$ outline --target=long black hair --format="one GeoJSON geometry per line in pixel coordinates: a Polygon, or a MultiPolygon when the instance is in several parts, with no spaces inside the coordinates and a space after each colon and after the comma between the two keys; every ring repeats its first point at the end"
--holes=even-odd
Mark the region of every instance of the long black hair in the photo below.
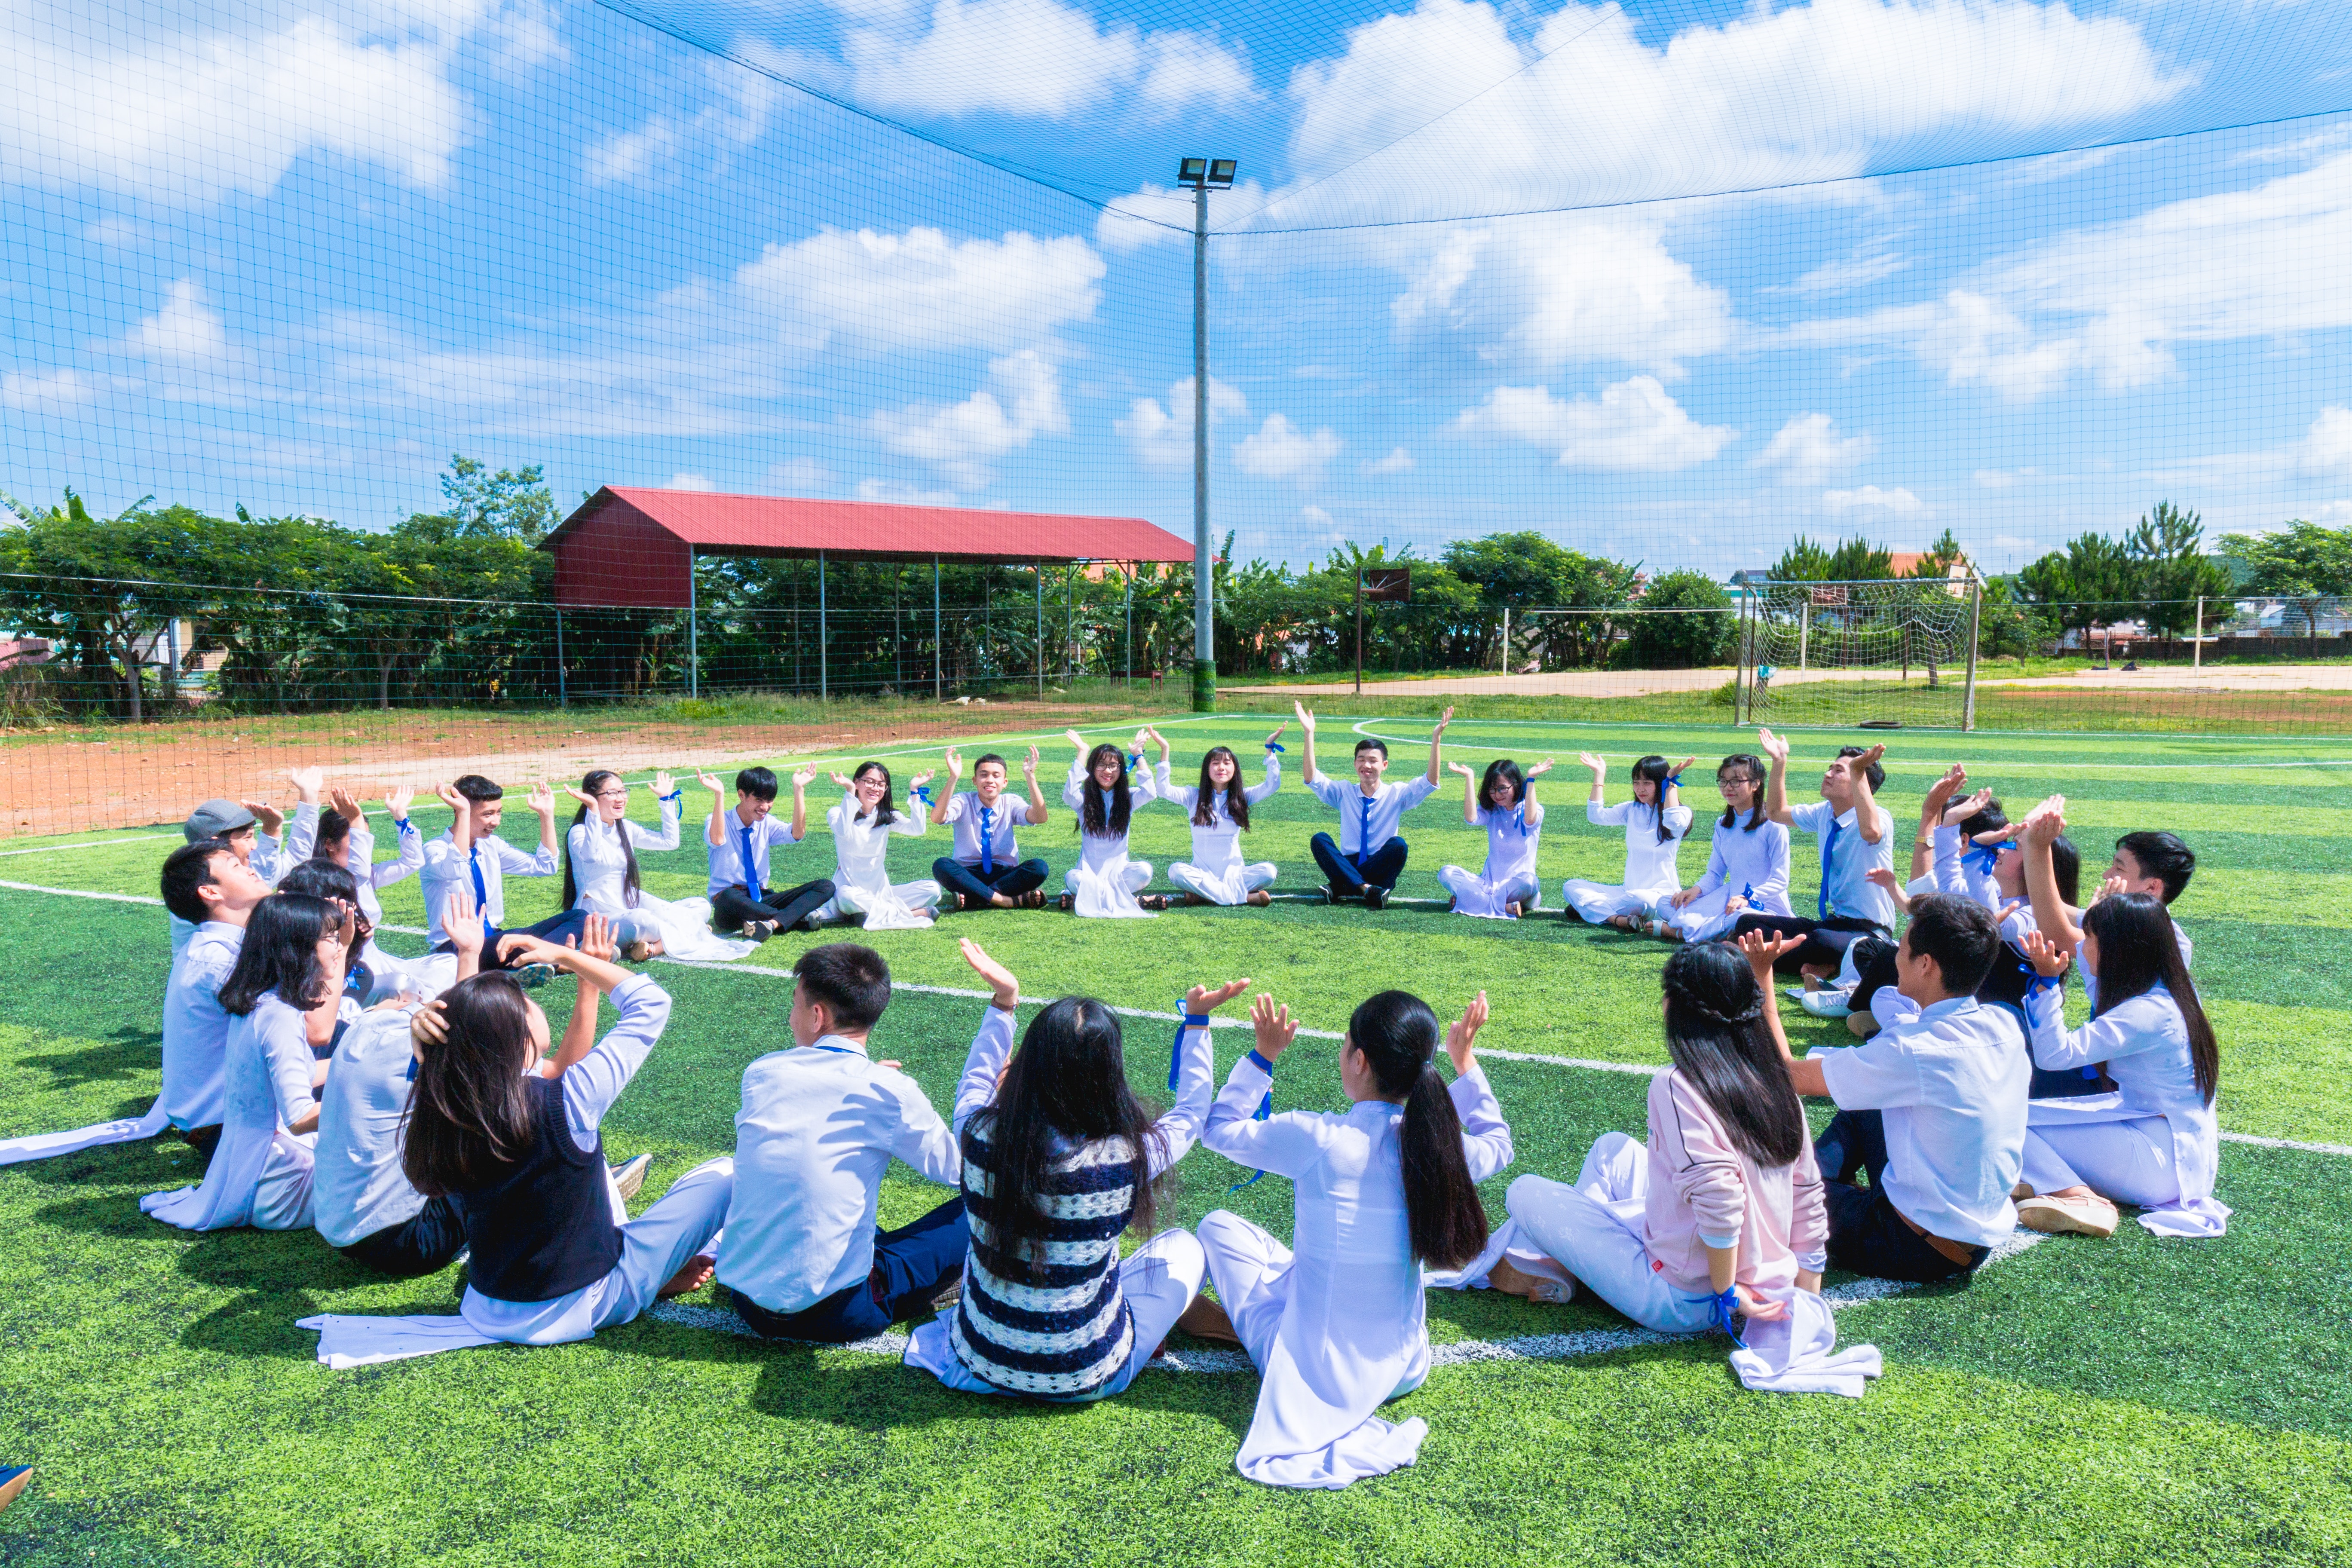
{"type": "Polygon", "coordinates": [[[1651,754],[1643,757],[1633,764],[1631,777],[1637,782],[1648,778],[1655,786],[1652,808],[1655,818],[1658,843],[1670,842],[1675,836],[1669,831],[1664,816],[1665,806],[1664,791],[1672,773],[1671,766],[1662,755],[1651,754]]]}
{"type": "Polygon", "coordinates": [[[1192,823],[1203,827],[1213,826],[1218,788],[1210,776],[1210,763],[1221,756],[1234,765],[1234,775],[1223,788],[1225,813],[1238,829],[1249,829],[1249,805],[1235,753],[1227,747],[1219,744],[1203,754],[1192,823]]]}
{"type": "Polygon", "coordinates": [[[218,991],[219,1003],[225,1012],[240,1016],[249,1014],[264,995],[274,993],[290,1006],[305,1012],[323,1002],[333,990],[317,955],[318,943],[341,926],[341,914],[323,899],[299,892],[278,892],[258,902],[249,917],[236,963],[218,991]]]}
{"type": "MultiPolygon", "coordinates": [[[[1763,806],[1762,790],[1766,776],[1762,759],[1752,753],[1735,753],[1725,756],[1715,772],[1719,780],[1724,773],[1737,770],[1741,772],[1756,785],[1748,819],[1741,831],[1752,833],[1769,819],[1763,806]]],[[[1721,826],[1731,826],[1737,822],[1737,812],[1727,802],[1721,819],[1721,826]]]]}
{"type": "Polygon", "coordinates": [[[2078,849],[2065,836],[2060,835],[2052,841],[2053,868],[2059,895],[2063,902],[2071,907],[2078,905],[2080,888],[2080,857],[2078,849]]]}
{"type": "Polygon", "coordinates": [[[358,880],[347,867],[330,861],[314,859],[299,863],[289,871],[278,888],[280,893],[300,893],[322,900],[340,900],[351,908],[354,926],[353,944],[354,949],[371,937],[373,927],[359,900],[358,880]]]}
{"type": "Polygon", "coordinates": [[[1784,1060],[1762,1017],[1770,999],[1743,956],[1727,943],[1708,942],[1678,947],[1668,958],[1663,973],[1667,1045],[1675,1068],[1716,1113],[1736,1147],[1760,1168],[1791,1165],[1801,1155],[1808,1140],[1807,1122],[1784,1060]]]}
{"type": "Polygon", "coordinates": [[[1129,1227],[1147,1234],[1155,1225],[1158,1205],[1150,1165],[1154,1149],[1164,1150],[1164,1137],[1150,1110],[1132,1093],[1125,1072],[1120,1023],[1108,1005],[1089,996],[1055,999],[1033,1018],[1008,1066],[995,1099],[967,1123],[962,1139],[965,1161],[989,1172],[987,1195],[966,1194],[989,1234],[987,1268],[1019,1280],[1043,1268],[1055,1226],[1038,1200],[1053,1165],[1069,1155],[1065,1140],[1087,1144],[1114,1141],[1124,1145],[1133,1201],[1129,1227]]]}
{"type": "Polygon", "coordinates": [[[1126,754],[1117,743],[1097,743],[1087,756],[1081,785],[1082,808],[1076,827],[1082,836],[1117,837],[1127,833],[1131,811],[1131,793],[1127,771],[1126,754]],[[1120,770],[1115,784],[1107,791],[1095,781],[1095,769],[1106,757],[1118,761],[1120,770]]]}
{"type": "Polygon", "coordinates": [[[1414,1257],[1433,1266],[1450,1268],[1470,1261],[1485,1248],[1489,1234],[1487,1219],[1468,1169],[1460,1120],[1433,1059],[1442,1034],[1429,1005],[1407,992],[1391,990],[1377,994],[1362,1002],[1350,1016],[1345,1046],[1362,1051],[1382,1096],[1403,1096],[1400,1146],[1403,1196],[1414,1257]]]}
{"type": "Polygon", "coordinates": [[[486,1185],[525,1158],[535,1140],[534,1100],[525,1071],[531,1047],[530,1005],[518,982],[505,972],[489,972],[461,981],[440,995],[446,1038],[423,1047],[404,1121],[402,1167],[412,1186],[429,1198],[486,1185]]]}
{"type": "Polygon", "coordinates": [[[2162,983],[2178,1006],[2186,1024],[2196,1084],[2206,1104],[2213,1100],[2218,1081],[2218,1043],[2179,951],[2179,936],[2167,908],[2159,900],[2142,894],[2125,894],[2101,900],[2084,911],[2083,928],[2098,944],[2096,1017],[2162,983]]]}
{"type": "Polygon", "coordinates": [[[343,859],[354,822],[331,807],[321,807],[318,816],[311,859],[336,862],[343,859]]]}
{"type": "MultiPolygon", "coordinates": [[[[871,772],[880,774],[883,785],[882,796],[875,807],[874,819],[877,826],[887,826],[898,820],[892,775],[887,765],[877,761],[869,760],[859,764],[851,776],[853,784],[871,772]]],[[[862,818],[865,815],[862,808],[855,814],[855,819],[862,818]]]]}
{"type": "Polygon", "coordinates": [[[1523,808],[1527,802],[1528,784],[1520,768],[1513,759],[1498,758],[1489,763],[1482,777],[1477,798],[1481,807],[1491,812],[1498,809],[1493,795],[1498,783],[1507,783],[1512,788],[1515,805],[1523,808]]]}
{"type": "MultiPolygon", "coordinates": [[[[639,870],[625,817],[613,825],[622,847],[625,864],[624,903],[632,909],[638,903],[641,885],[639,870]]],[[[562,887],[562,907],[569,910],[576,900],[577,891],[570,845],[569,832],[565,836],[564,870],[562,887]]],[[[604,782],[619,780],[620,775],[612,770],[591,770],[583,778],[580,792],[592,797],[597,795],[604,782]]],[[[592,808],[584,800],[576,809],[572,826],[577,826],[585,821],[592,808]]]]}

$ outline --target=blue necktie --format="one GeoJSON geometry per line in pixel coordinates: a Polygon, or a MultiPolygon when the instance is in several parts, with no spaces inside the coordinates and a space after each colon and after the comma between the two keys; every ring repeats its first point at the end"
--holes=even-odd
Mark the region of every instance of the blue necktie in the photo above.
{"type": "Polygon", "coordinates": [[[469,865],[474,890],[476,894],[478,912],[481,920],[486,938],[496,929],[492,922],[486,882],[479,860],[479,851],[478,844],[469,850],[469,865]]]}
{"type": "Polygon", "coordinates": [[[762,888],[756,863],[752,829],[746,824],[740,828],[740,850],[746,891],[750,900],[755,903],[761,901],[762,888]]]}
{"type": "Polygon", "coordinates": [[[1360,831],[1360,847],[1357,857],[1358,866],[1371,854],[1373,847],[1370,843],[1370,835],[1371,814],[1375,796],[1360,796],[1361,807],[1361,824],[1360,831]]]}
{"type": "Polygon", "coordinates": [[[1822,840],[1821,885],[1817,897],[1817,917],[1822,920],[1829,919],[1832,911],[1831,887],[1834,852],[1841,829],[1837,820],[1833,817],[1822,840]]]}
{"type": "Polygon", "coordinates": [[[992,811],[986,805],[980,805],[981,869],[983,875],[992,875],[992,811]]]}

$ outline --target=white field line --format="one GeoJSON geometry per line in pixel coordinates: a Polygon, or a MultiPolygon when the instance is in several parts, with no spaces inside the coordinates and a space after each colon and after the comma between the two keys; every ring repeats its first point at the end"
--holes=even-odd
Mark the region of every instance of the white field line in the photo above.
{"type": "MultiPolygon", "coordinates": [[[[1492,1058],[1651,1077],[1666,1069],[1662,1065],[1629,1063],[1482,1047],[1479,1054],[1492,1058]]],[[[2252,1146],[2352,1158],[2352,1145],[2282,1139],[2225,1131],[2219,1131],[2221,1140],[2252,1146]]],[[[12,880],[0,880],[0,889],[123,903],[161,907],[161,898],[79,889],[65,889],[12,880]]],[[[745,973],[774,981],[793,978],[787,970],[734,963],[702,963],[663,958],[655,962],[681,967],[745,973]]],[[[992,994],[982,990],[893,981],[893,990],[983,1000],[992,994]]],[[[1113,1012],[1129,1017],[1176,1023],[1180,1016],[1173,1012],[1110,1005],[1113,1012]]],[[[377,931],[421,937],[426,934],[423,928],[387,924],[376,927],[377,931]]],[[[1312,1038],[1338,1040],[1341,1033],[1301,1026],[1297,1033],[1312,1038]]],[[[1246,1019],[1214,1017],[1213,1028],[1248,1028],[1246,1019]]],[[[1038,1006],[1052,999],[1022,995],[1020,1003],[1038,1006]]]]}
{"type": "Polygon", "coordinates": [[[150,834],[112,839],[47,846],[31,848],[0,851],[0,858],[59,852],[180,837],[178,834],[150,834]]]}

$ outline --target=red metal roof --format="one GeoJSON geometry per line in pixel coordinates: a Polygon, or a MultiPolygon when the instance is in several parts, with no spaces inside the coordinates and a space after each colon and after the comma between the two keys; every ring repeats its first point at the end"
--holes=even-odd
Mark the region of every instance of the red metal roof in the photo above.
{"type": "Polygon", "coordinates": [[[1143,520],[1004,511],[609,486],[600,489],[549,535],[542,547],[562,551],[568,538],[614,513],[633,514],[705,554],[812,557],[820,551],[845,558],[911,560],[930,558],[971,563],[1099,561],[1185,562],[1192,558],[1191,542],[1143,520]]]}

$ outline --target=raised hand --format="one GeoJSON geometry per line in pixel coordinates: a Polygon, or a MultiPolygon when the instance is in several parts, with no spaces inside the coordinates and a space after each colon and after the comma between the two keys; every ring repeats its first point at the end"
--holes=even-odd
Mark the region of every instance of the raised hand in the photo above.
{"type": "Polygon", "coordinates": [[[2067,825],[2063,814],[2064,800],[2063,795],[2053,795],[2033,809],[2019,827],[2018,836],[2021,842],[2030,847],[2046,848],[2063,833],[2067,825]]]}
{"type": "Polygon", "coordinates": [[[1433,740],[1441,735],[1449,725],[1454,714],[1455,709],[1449,704],[1443,711],[1434,727],[1433,740]]]}
{"type": "Polygon", "coordinates": [[[1866,873],[1867,879],[1888,894],[1891,900],[1906,914],[1912,912],[1913,901],[1906,892],[1905,885],[1890,869],[1874,867],[1866,873]]]}
{"type": "Polygon", "coordinates": [[[950,746],[945,752],[946,770],[951,782],[960,780],[963,773],[963,766],[961,757],[957,748],[950,746]]]}
{"type": "Polygon", "coordinates": [[[1548,755],[1538,763],[1526,770],[1523,774],[1523,778],[1529,781],[1551,770],[1555,764],[1555,759],[1548,755]]]}
{"type": "Polygon", "coordinates": [[[1087,742],[1078,731],[1074,728],[1066,731],[1065,734],[1077,751],[1083,753],[1088,749],[1087,742]]]}
{"type": "Polygon", "coordinates": [[[471,804],[448,781],[436,782],[432,787],[434,795],[454,811],[465,811],[471,804]]]}
{"type": "Polygon", "coordinates": [[[1856,755],[1841,759],[1841,764],[1851,780],[1860,781],[1865,779],[1869,766],[1882,759],[1886,750],[1885,743],[1878,743],[1856,755]]]}
{"type": "Polygon", "coordinates": [[[254,815],[260,831],[264,834],[274,836],[278,834],[284,821],[283,814],[264,801],[243,800],[239,803],[254,815]]]}
{"type": "Polygon", "coordinates": [[[2121,896],[2128,890],[2128,885],[2126,879],[2119,876],[2111,876],[2103,879],[2095,900],[2121,896]]]}
{"type": "Polygon", "coordinates": [[[665,797],[675,793],[674,779],[667,770],[657,770],[654,781],[654,789],[657,797],[665,797]]]}
{"type": "Polygon", "coordinates": [[[794,772],[792,775],[792,783],[796,793],[804,791],[807,784],[814,780],[815,776],[814,769],[804,767],[794,772]]]}
{"type": "Polygon", "coordinates": [[[1802,934],[1782,937],[1763,930],[1752,930],[1738,936],[1737,945],[1763,987],[1769,1002],[1774,967],[1781,957],[1801,946],[1806,939],[1802,934]]]}
{"type": "Polygon", "coordinates": [[[414,791],[404,785],[395,787],[386,792],[383,798],[387,808],[396,821],[407,819],[414,796],[414,791]]]}
{"type": "Polygon", "coordinates": [[[577,950],[591,957],[608,963],[615,962],[619,952],[619,944],[614,935],[612,922],[605,915],[592,913],[586,921],[583,932],[577,943],[577,950]]]}
{"type": "Polygon", "coordinates": [[[1034,782],[1036,772],[1040,763],[1040,754],[1038,747],[1034,744],[1028,747],[1024,765],[1024,775],[1034,782]]]}
{"type": "Polygon", "coordinates": [[[1670,771],[1673,775],[1679,775],[1695,764],[1697,759],[1695,754],[1685,758],[1670,771]]]}
{"type": "MultiPolygon", "coordinates": [[[[596,797],[575,787],[566,784],[563,792],[593,812],[599,805],[596,797]]],[[[551,794],[551,805],[552,798],[551,794]]]]}
{"type": "Polygon", "coordinates": [[[1197,984],[1186,993],[1184,999],[1184,1012],[1190,1016],[1205,1015],[1248,989],[1251,980],[1244,977],[1216,986],[1197,984]]]}
{"type": "Polygon", "coordinates": [[[1316,721],[1311,711],[1306,709],[1300,700],[1294,699],[1294,713],[1304,732],[1310,737],[1314,734],[1316,728],[1316,721]]]}
{"type": "Polygon", "coordinates": [[[286,777],[294,784],[300,799],[308,802],[316,800],[323,784],[323,768],[314,765],[288,770],[286,777]]]}
{"type": "Polygon", "coordinates": [[[1473,1064],[1475,1036],[1488,1020],[1489,1007],[1486,993],[1481,990],[1461,1016],[1448,1028],[1445,1047],[1457,1075],[1465,1074],[1473,1064]]]}
{"type": "Polygon", "coordinates": [[[992,1005],[1010,1012],[1020,999],[1017,978],[1001,963],[992,957],[977,942],[967,937],[960,940],[960,951],[966,963],[991,987],[992,1005]]]}
{"type": "Polygon", "coordinates": [[[726,790],[722,781],[707,770],[697,769],[697,781],[704,788],[723,800],[726,790]]]}
{"type": "Polygon", "coordinates": [[[331,791],[331,797],[334,811],[348,822],[355,825],[363,820],[364,811],[360,802],[351,791],[345,788],[338,787],[331,791]]]}
{"type": "Polygon", "coordinates": [[[908,782],[908,789],[910,798],[914,792],[927,785],[935,775],[933,771],[927,770],[911,777],[908,782]]]}
{"type": "Polygon", "coordinates": [[[1772,763],[1784,766],[1788,760],[1790,751],[1789,742],[1768,728],[1761,728],[1758,733],[1759,745],[1772,763]]]}
{"type": "Polygon", "coordinates": [[[1988,785],[1948,805],[1942,814],[1942,825],[1947,826],[1957,826],[1985,809],[1994,797],[1992,787],[1988,785]]]}
{"type": "Polygon", "coordinates": [[[1580,752],[1579,761],[1592,773],[1596,780],[1605,780],[1607,770],[1607,764],[1604,759],[1588,752],[1580,752]]]}
{"type": "Polygon", "coordinates": [[[1278,1005],[1270,994],[1260,994],[1253,1001],[1250,1018],[1255,1037],[1255,1047],[1259,1057],[1268,1063],[1275,1062],[1295,1039],[1299,1025],[1291,1017],[1287,1005],[1278,1005]]]}
{"type": "Polygon", "coordinates": [[[845,793],[855,792],[855,782],[853,778],[837,771],[829,771],[828,775],[832,781],[845,793]]]}
{"type": "Polygon", "coordinates": [[[452,885],[444,907],[443,921],[446,935],[453,949],[461,959],[469,952],[478,958],[484,942],[485,931],[470,888],[461,880],[452,885]]]}
{"type": "Polygon", "coordinates": [[[1923,822],[1945,820],[1945,808],[1965,780],[1965,768],[1956,763],[1929,785],[1922,801],[1921,818],[1923,822]]]}
{"type": "Polygon", "coordinates": [[[1277,743],[1288,727],[1289,721],[1286,721],[1268,735],[1265,743],[1269,749],[1277,743]]]}
{"type": "Polygon", "coordinates": [[[544,817],[551,817],[554,810],[555,799],[553,788],[543,780],[530,784],[526,798],[529,809],[544,817]]]}
{"type": "Polygon", "coordinates": [[[1458,762],[1453,762],[1446,764],[1448,770],[1468,779],[1476,777],[1475,772],[1467,764],[1458,762]]]}
{"type": "Polygon", "coordinates": [[[2070,955],[2057,947],[2047,936],[2037,930],[2026,932],[2024,945],[2027,957],[2033,965],[2037,973],[2046,978],[2055,978],[2063,973],[2070,961],[2070,955]]]}

